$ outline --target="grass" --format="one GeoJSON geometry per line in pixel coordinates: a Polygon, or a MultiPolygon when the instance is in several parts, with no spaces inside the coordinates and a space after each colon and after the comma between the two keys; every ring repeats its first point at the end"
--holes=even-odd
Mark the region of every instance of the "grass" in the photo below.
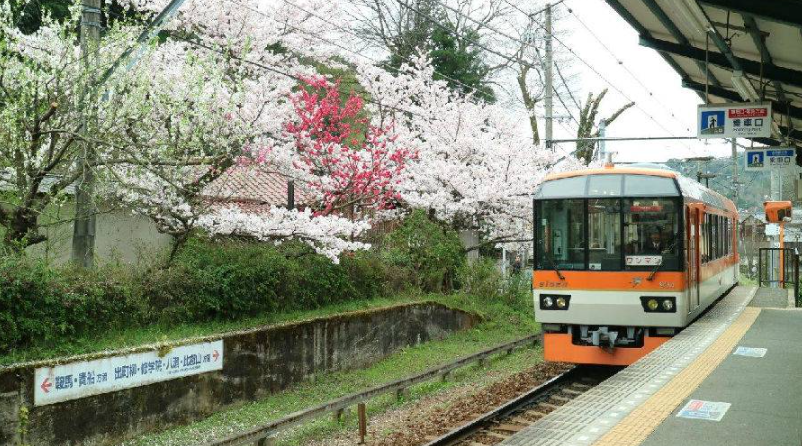
{"type": "MultiPolygon", "coordinates": [[[[453,295],[431,295],[422,297],[451,306],[481,313],[486,320],[473,329],[454,334],[443,340],[404,349],[365,369],[317,375],[314,379],[258,401],[218,413],[204,420],[125,443],[130,446],[157,446],[193,444],[217,438],[279,418],[288,414],[338,397],[420,372],[426,369],[538,331],[527,297],[521,296],[521,301],[507,304],[500,301],[490,302],[484,299],[457,294],[453,295]]],[[[466,382],[479,380],[494,372],[509,374],[525,369],[541,359],[540,352],[532,347],[519,350],[511,355],[498,357],[483,368],[468,366],[455,372],[448,382],[431,381],[410,388],[409,399],[414,400],[422,396],[444,391],[466,382]]],[[[282,435],[280,445],[300,445],[312,438],[319,438],[345,429],[354,428],[355,414],[347,415],[342,423],[335,422],[329,414],[282,435]]],[[[379,413],[404,403],[396,400],[394,394],[376,398],[368,403],[368,413],[379,413]]]]}
{"type": "Polygon", "coordinates": [[[757,286],[757,279],[755,278],[751,278],[745,274],[741,273],[739,279],[739,281],[740,285],[745,286],[757,286]]]}

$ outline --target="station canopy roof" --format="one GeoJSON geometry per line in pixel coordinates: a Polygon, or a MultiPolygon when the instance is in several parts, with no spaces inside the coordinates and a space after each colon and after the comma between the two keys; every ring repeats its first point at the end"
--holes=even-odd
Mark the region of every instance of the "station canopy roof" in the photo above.
{"type": "Polygon", "coordinates": [[[755,101],[761,98],[772,102],[774,128],[771,138],[755,138],[756,142],[772,145],[787,145],[802,146],[802,0],[606,0],[608,4],[639,33],[641,45],[657,50],[671,67],[681,76],[683,86],[697,92],[704,101],[706,90],[711,104],[755,101]]]}

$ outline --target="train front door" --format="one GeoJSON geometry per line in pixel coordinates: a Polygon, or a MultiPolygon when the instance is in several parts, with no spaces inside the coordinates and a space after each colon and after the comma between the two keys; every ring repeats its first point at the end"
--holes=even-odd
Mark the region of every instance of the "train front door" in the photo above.
{"type": "Polygon", "coordinates": [[[686,264],[688,303],[688,313],[692,312],[700,305],[699,284],[699,271],[700,267],[699,260],[699,230],[700,212],[697,206],[690,205],[686,207],[686,231],[687,237],[686,264]]]}

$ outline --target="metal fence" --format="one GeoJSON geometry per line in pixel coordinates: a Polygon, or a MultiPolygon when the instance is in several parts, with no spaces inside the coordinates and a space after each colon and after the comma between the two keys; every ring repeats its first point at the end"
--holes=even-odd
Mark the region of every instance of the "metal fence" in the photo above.
{"type": "Polygon", "coordinates": [[[799,254],[795,248],[760,248],[758,260],[758,274],[759,286],[773,287],[787,289],[794,288],[795,306],[800,308],[799,284],[800,280],[799,273],[799,266],[800,258],[799,254]]]}

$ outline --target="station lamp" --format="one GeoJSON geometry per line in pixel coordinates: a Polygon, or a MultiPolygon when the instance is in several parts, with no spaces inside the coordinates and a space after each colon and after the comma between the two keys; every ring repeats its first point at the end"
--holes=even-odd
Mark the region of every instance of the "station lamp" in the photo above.
{"type": "Polygon", "coordinates": [[[704,12],[698,4],[696,0],[680,0],[675,2],[677,8],[686,21],[693,29],[695,31],[703,35],[712,30],[713,28],[704,12]]]}

